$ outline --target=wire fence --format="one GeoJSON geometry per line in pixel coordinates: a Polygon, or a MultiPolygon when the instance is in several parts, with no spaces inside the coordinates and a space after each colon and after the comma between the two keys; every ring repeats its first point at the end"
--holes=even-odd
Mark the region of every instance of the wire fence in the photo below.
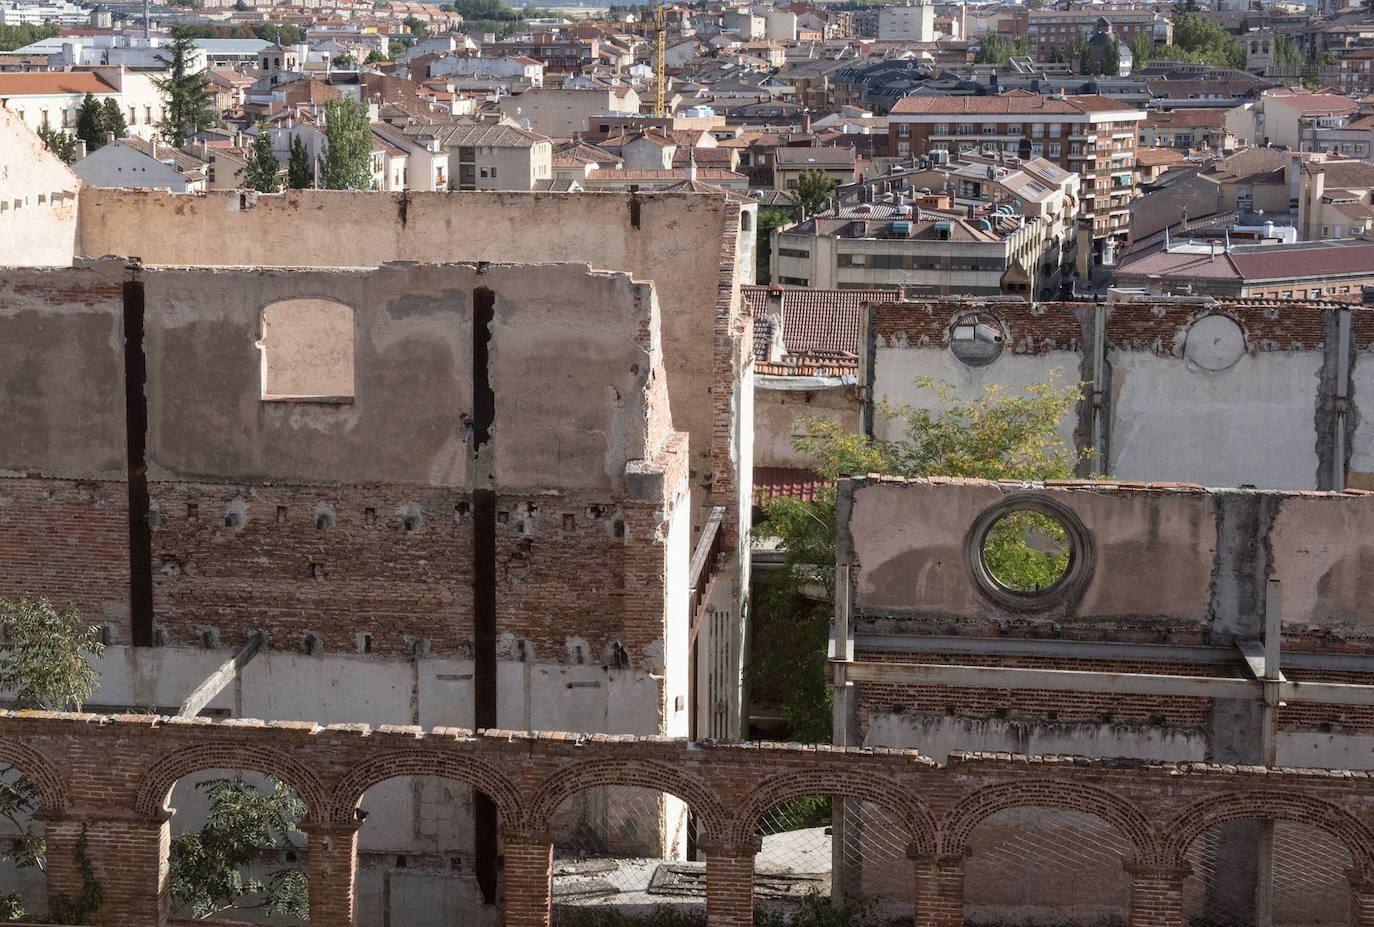
{"type": "Polygon", "coordinates": [[[1256,887],[1264,883],[1265,865],[1259,848],[1271,838],[1273,847],[1268,882],[1273,927],[1336,927],[1350,923],[1350,896],[1347,872],[1352,864],[1348,851],[1338,837],[1318,828],[1291,821],[1272,821],[1272,838],[1264,836],[1265,823],[1258,820],[1240,820],[1213,826],[1194,842],[1188,856],[1192,871],[1184,884],[1184,916],[1189,927],[1251,927],[1260,922],[1264,899],[1256,887]]]}
{"type": "Polygon", "coordinates": [[[1062,927],[1068,925],[1111,927],[1127,923],[1130,885],[1123,866],[1131,850],[1125,837],[1111,825],[1094,815],[1059,809],[1026,807],[1005,810],[990,816],[973,831],[965,867],[965,915],[968,926],[1015,924],[1027,927],[1062,927]]]}

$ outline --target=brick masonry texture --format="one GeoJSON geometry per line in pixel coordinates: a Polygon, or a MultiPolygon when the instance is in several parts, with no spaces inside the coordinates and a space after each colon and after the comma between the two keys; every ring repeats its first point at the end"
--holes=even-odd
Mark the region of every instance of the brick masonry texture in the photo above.
{"type": "Polygon", "coordinates": [[[1374,773],[991,754],[954,754],[942,765],[911,751],[766,744],[689,743],[671,738],[386,727],[238,720],[0,712],[0,761],[12,763],[40,787],[50,842],[50,891],[72,891],[80,882],[70,851],[83,831],[107,900],[94,921],[100,924],[165,924],[169,823],[165,803],[176,780],[201,770],[235,768],[265,773],[290,784],[306,802],[312,924],[336,927],[352,924],[356,852],[354,809],[367,788],[394,776],[435,775],[468,783],[494,800],[504,841],[503,888],[504,923],[512,927],[546,927],[549,922],[552,814],[565,799],[587,789],[614,783],[668,791],[690,804],[699,822],[700,844],[708,860],[708,922],[714,927],[748,927],[757,820],[776,802],[819,793],[856,798],[879,805],[907,831],[916,925],[962,925],[962,861],[972,833],[989,816],[1016,807],[1058,808],[1094,814],[1115,827],[1130,845],[1131,924],[1182,927],[1179,896],[1190,844],[1216,823],[1246,818],[1295,820],[1327,830],[1343,842],[1353,862],[1349,873],[1357,927],[1370,927],[1374,849],[1374,773]]]}

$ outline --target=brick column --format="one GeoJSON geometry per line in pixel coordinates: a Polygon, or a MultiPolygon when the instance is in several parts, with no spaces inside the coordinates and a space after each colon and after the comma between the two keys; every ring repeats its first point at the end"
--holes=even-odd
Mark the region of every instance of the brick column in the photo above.
{"type": "Polygon", "coordinates": [[[1191,871],[1188,866],[1176,866],[1141,864],[1126,865],[1126,870],[1130,877],[1129,927],[1183,927],[1184,923],[1182,908],[1182,882],[1191,871]]]}
{"type": "Polygon", "coordinates": [[[551,919],[553,841],[550,835],[531,834],[507,835],[504,841],[504,869],[502,914],[501,923],[506,927],[549,927],[551,919]]]}
{"type": "Polygon", "coordinates": [[[108,811],[96,813],[78,811],[64,816],[43,817],[50,907],[60,894],[77,903],[82,897],[84,879],[77,848],[84,836],[84,854],[103,893],[103,904],[84,922],[99,925],[165,925],[169,914],[169,880],[170,812],[151,818],[108,811]]]}
{"type": "Polygon", "coordinates": [[[307,867],[309,882],[309,921],[312,927],[352,927],[355,913],[356,889],[357,833],[361,822],[332,823],[304,823],[299,827],[307,836],[307,867]]]}
{"type": "Polygon", "coordinates": [[[914,920],[916,927],[960,927],[964,924],[963,855],[921,855],[912,848],[907,852],[914,862],[914,920]]]}
{"type": "Polygon", "coordinates": [[[698,846],[706,855],[706,927],[753,927],[753,901],[754,860],[762,842],[757,839],[743,846],[703,841],[698,846]]]}
{"type": "Polygon", "coordinates": [[[1352,872],[1346,872],[1350,880],[1351,900],[1351,915],[1349,921],[1350,927],[1374,927],[1374,881],[1361,878],[1352,872]]]}

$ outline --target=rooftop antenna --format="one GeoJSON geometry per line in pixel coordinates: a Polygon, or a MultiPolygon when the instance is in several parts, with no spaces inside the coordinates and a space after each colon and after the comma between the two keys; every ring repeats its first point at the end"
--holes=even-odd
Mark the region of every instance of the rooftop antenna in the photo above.
{"type": "Polygon", "coordinates": [[[151,7],[151,0],[144,0],[143,5],[144,36],[150,45],[151,33],[150,29],[151,7]]]}

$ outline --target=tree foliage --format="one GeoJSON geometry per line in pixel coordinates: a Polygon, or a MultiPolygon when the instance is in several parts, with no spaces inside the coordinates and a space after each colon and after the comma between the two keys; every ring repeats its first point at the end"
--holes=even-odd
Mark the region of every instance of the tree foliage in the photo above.
{"type": "Polygon", "coordinates": [[[789,211],[778,209],[759,209],[756,221],[756,280],[763,284],[770,280],[771,250],[771,235],[774,230],[793,221],[789,211]]]}
{"type": "Polygon", "coordinates": [[[102,103],[96,100],[93,94],[87,92],[78,110],[76,132],[77,138],[85,142],[89,153],[104,145],[107,137],[103,125],[103,112],[102,103]]]}
{"type": "Polygon", "coordinates": [[[0,599],[0,630],[5,642],[0,653],[0,689],[13,693],[20,706],[50,710],[78,710],[98,685],[100,675],[90,661],[104,653],[100,627],[83,623],[74,606],[56,607],[48,598],[25,595],[13,600],[0,599]]]}
{"type": "Polygon", "coordinates": [[[403,24],[409,33],[418,37],[423,37],[429,34],[429,28],[427,24],[414,15],[409,15],[403,20],[403,24]]]}
{"type": "Polygon", "coordinates": [[[221,778],[196,783],[196,788],[208,794],[209,810],[205,824],[197,831],[178,835],[171,841],[171,893],[175,904],[202,919],[233,909],[254,909],[304,920],[308,918],[307,876],[298,869],[283,868],[257,878],[248,869],[259,861],[263,850],[294,848],[306,805],[285,785],[277,781],[269,793],[240,778],[221,778]]]}
{"type": "MultiPolygon", "coordinates": [[[[97,687],[100,676],[91,661],[104,653],[99,627],[84,624],[73,606],[58,608],[46,597],[25,595],[15,599],[0,599],[0,689],[10,692],[21,709],[78,710],[97,687]]],[[[42,799],[36,786],[11,766],[0,767],[0,814],[15,832],[0,842],[0,858],[20,867],[46,868],[45,847],[42,836],[32,831],[32,818],[42,799]]],[[[84,885],[80,897],[72,899],[59,895],[49,899],[50,913],[68,918],[59,922],[80,923],[103,902],[103,894],[84,855],[84,837],[75,850],[84,885]]],[[[17,919],[24,914],[18,893],[0,895],[0,918],[17,919]]]]}
{"type": "Polygon", "coordinates": [[[366,105],[347,97],[325,102],[326,148],[320,163],[320,179],[322,187],[329,189],[367,190],[373,187],[371,164],[372,138],[366,105]]]}
{"type": "Polygon", "coordinates": [[[111,135],[116,139],[124,137],[127,132],[128,128],[125,118],[118,102],[112,97],[106,97],[101,104],[101,127],[106,139],[111,135]]]}
{"type": "Polygon", "coordinates": [[[177,146],[183,145],[199,131],[219,123],[219,117],[213,106],[213,98],[207,87],[207,75],[204,70],[192,71],[192,65],[196,49],[190,36],[185,30],[176,27],[173,31],[174,39],[167,49],[170,57],[158,56],[168,71],[166,76],[154,79],[154,83],[164,96],[163,118],[158,124],[159,131],[167,143],[177,146]]]}
{"type": "Polygon", "coordinates": [[[1012,57],[1026,56],[1030,54],[1028,38],[1024,36],[1013,39],[1004,38],[996,32],[989,30],[981,39],[978,52],[974,59],[975,63],[1000,64],[1007,62],[1012,57]]]}
{"type": "Polygon", "coordinates": [[[71,164],[75,158],[76,150],[76,138],[71,134],[59,129],[54,129],[45,124],[39,126],[36,133],[47,149],[67,164],[71,164]]]}
{"type": "MultiPolygon", "coordinates": [[[[930,402],[920,406],[881,407],[881,413],[897,427],[898,437],[883,441],[846,431],[830,419],[808,419],[802,424],[809,434],[796,440],[796,449],[811,456],[812,468],[831,483],[843,474],[880,473],[907,477],[938,476],[1020,480],[1069,479],[1074,473],[1078,457],[1058,436],[1058,425],[1082,395],[1080,384],[1061,385],[1057,371],[1047,381],[1029,386],[1019,395],[992,384],[974,399],[960,399],[951,385],[924,377],[916,382],[930,402]]],[[[757,693],[775,693],[794,740],[821,741],[830,739],[829,690],[823,675],[830,621],[833,611],[836,516],[836,490],[832,487],[817,490],[815,502],[785,497],[767,502],[756,534],[776,540],[784,558],[781,571],[760,597],[754,616],[767,641],[755,644],[751,680],[757,693]]],[[[1065,565],[1062,530],[1051,519],[1032,513],[1018,513],[995,524],[983,552],[989,569],[998,580],[1015,589],[1033,589],[1049,585],[1065,565]]]]}
{"type": "Polygon", "coordinates": [[[0,24],[0,51],[11,51],[60,34],[59,26],[53,24],[36,25],[30,24],[0,24]]]}
{"type": "Polygon", "coordinates": [[[271,135],[270,131],[264,122],[259,122],[258,129],[244,166],[238,173],[244,189],[251,189],[264,193],[278,193],[281,187],[279,176],[281,166],[273,151],[271,135]]]}
{"type": "Polygon", "coordinates": [[[289,154],[287,172],[287,185],[292,189],[305,189],[313,186],[312,166],[306,146],[299,135],[293,135],[289,145],[289,154]]]}
{"type": "Polygon", "coordinates": [[[1245,58],[1244,49],[1240,41],[1224,28],[1194,11],[1180,12],[1174,20],[1173,44],[1154,47],[1150,53],[1150,60],[1173,60],[1187,62],[1199,62],[1216,67],[1227,68],[1244,68],[1245,58]]]}
{"type": "Polygon", "coordinates": [[[815,170],[807,170],[800,173],[795,192],[804,215],[813,215],[822,203],[833,195],[837,185],[835,180],[823,171],[815,170]]]}

